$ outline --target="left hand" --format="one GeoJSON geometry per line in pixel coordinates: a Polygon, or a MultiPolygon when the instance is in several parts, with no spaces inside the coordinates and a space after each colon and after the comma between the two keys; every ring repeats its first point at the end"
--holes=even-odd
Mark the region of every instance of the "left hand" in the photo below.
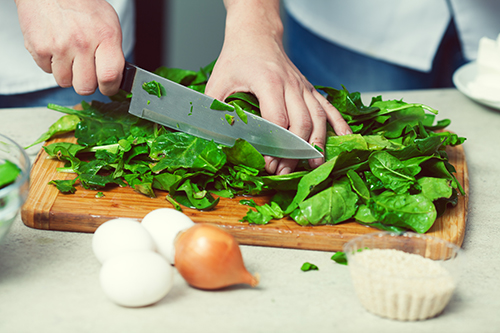
{"type": "MultiPolygon", "coordinates": [[[[272,15],[273,11],[266,10],[266,5],[272,5],[274,1],[265,0],[262,6],[251,6],[251,2],[234,2],[227,0],[226,5],[228,12],[224,45],[206,88],[206,94],[222,101],[233,93],[240,91],[253,93],[258,99],[262,116],[276,124],[288,129],[305,140],[324,149],[326,138],[326,121],[330,123],[337,135],[353,133],[340,114],[307,80],[293,64],[285,53],[281,40],[282,28],[278,10],[278,22],[266,16],[272,15]],[[242,17],[250,20],[255,26],[250,25],[242,17]],[[261,22],[263,20],[273,26],[272,28],[261,22]],[[252,20],[252,17],[259,17],[260,21],[252,20]],[[251,7],[245,9],[245,4],[251,7]],[[251,10],[255,11],[253,16],[251,10]]],[[[272,174],[285,174],[293,172],[299,160],[277,158],[266,156],[266,171],[272,174]]],[[[316,167],[325,162],[323,158],[309,160],[311,167],[316,167]]]]}

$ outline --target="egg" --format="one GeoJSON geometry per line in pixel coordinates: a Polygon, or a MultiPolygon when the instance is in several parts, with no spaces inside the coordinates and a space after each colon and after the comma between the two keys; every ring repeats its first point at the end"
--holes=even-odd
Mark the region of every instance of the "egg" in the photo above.
{"type": "Polygon", "coordinates": [[[108,298],[119,305],[127,307],[140,307],[153,304],[164,298],[171,289],[173,284],[174,269],[162,256],[155,252],[145,251],[136,251],[114,256],[104,262],[101,268],[100,275],[100,283],[103,291],[108,298]]]}
{"type": "Polygon", "coordinates": [[[176,237],[180,232],[189,228],[195,224],[188,216],[177,210],[169,208],[161,208],[152,211],[145,216],[142,221],[143,227],[148,230],[153,239],[157,252],[163,256],[172,264],[174,264],[175,252],[174,242],[176,237]]]}
{"type": "Polygon", "coordinates": [[[92,248],[94,253],[98,260],[102,263],[114,256],[129,252],[140,251],[155,251],[155,247],[153,239],[149,233],[142,225],[139,221],[127,218],[118,218],[106,222],[97,228],[93,236],[92,243],[92,248]]]}

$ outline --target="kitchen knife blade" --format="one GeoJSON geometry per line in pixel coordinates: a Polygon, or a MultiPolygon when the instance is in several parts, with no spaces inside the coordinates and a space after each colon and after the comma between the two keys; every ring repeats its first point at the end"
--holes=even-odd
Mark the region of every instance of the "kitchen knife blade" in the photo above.
{"type": "MultiPolygon", "coordinates": [[[[273,123],[251,113],[244,111],[247,117],[247,123],[241,120],[234,111],[223,111],[211,109],[215,99],[140,68],[130,63],[126,63],[120,89],[133,93],[128,113],[160,124],[172,129],[184,132],[208,140],[213,140],[217,143],[229,146],[233,146],[237,138],[244,139],[257,149],[261,154],[283,158],[298,159],[307,159],[323,157],[321,153],[309,143],[293,133],[273,123]],[[156,81],[164,87],[166,93],[160,97],[150,94],[143,88],[143,84],[152,81],[156,81]],[[231,125],[226,118],[226,114],[233,116],[234,121],[231,125]]],[[[234,110],[234,106],[218,101],[219,106],[234,110]]]]}

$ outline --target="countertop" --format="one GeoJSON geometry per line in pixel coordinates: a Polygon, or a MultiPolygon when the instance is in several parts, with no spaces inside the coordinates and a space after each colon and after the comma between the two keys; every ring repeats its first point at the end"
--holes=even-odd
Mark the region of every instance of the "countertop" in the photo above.
{"type": "MultiPolygon", "coordinates": [[[[464,145],[470,176],[469,212],[463,248],[466,259],[459,286],[450,303],[439,317],[419,322],[400,322],[381,318],[366,311],[356,299],[347,267],[330,260],[332,253],[316,251],[250,246],[240,246],[248,271],[260,273],[262,283],[256,288],[234,287],[219,291],[203,291],[189,287],[177,272],[171,292],[159,303],[144,308],[123,308],[109,301],[101,290],[98,279],[100,266],[91,249],[92,234],[37,230],[26,227],[18,216],[10,232],[0,247],[0,332],[205,332],[455,332],[500,332],[500,203],[499,151],[500,133],[500,112],[480,105],[470,100],[454,89],[382,92],[383,99],[402,99],[407,102],[423,103],[439,110],[438,119],[450,118],[452,123],[449,129],[468,139],[464,145]],[[306,260],[319,266],[319,271],[301,272],[300,267],[306,260]]],[[[62,114],[43,108],[20,109],[0,109],[0,133],[7,135],[22,145],[28,145],[40,136],[62,114]]],[[[41,145],[28,149],[29,156],[34,158],[41,145]]],[[[363,99],[367,101],[376,94],[363,94],[363,99]]]]}

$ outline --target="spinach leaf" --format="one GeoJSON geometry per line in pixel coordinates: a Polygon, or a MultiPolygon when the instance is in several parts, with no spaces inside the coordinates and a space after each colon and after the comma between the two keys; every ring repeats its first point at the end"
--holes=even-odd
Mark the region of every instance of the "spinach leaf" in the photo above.
{"type": "Polygon", "coordinates": [[[422,188],[421,193],[430,200],[434,201],[441,198],[450,198],[452,195],[452,189],[450,185],[450,181],[448,179],[429,177],[423,177],[418,180],[418,182],[422,188]]]}
{"type": "Polygon", "coordinates": [[[353,189],[360,197],[366,201],[368,201],[370,197],[370,193],[368,188],[362,178],[353,170],[348,170],[347,172],[347,176],[351,183],[351,185],[353,189]]]}
{"type": "Polygon", "coordinates": [[[2,188],[14,182],[17,178],[21,171],[19,167],[15,164],[8,160],[6,160],[2,163],[0,163],[0,188],[2,188]]]}
{"type": "Polygon", "coordinates": [[[74,193],[76,192],[76,188],[74,186],[78,178],[77,176],[77,178],[70,180],[53,180],[48,183],[48,184],[56,186],[57,189],[61,192],[66,194],[69,193],[74,193]]]}
{"type": "Polygon", "coordinates": [[[80,121],[79,117],[75,115],[64,115],[62,117],[49,127],[48,131],[43,134],[34,142],[30,145],[24,148],[27,149],[39,143],[46,141],[55,136],[58,135],[70,132],[75,130],[77,125],[80,121]]]}
{"type": "Polygon", "coordinates": [[[233,125],[235,120],[234,121],[234,116],[232,115],[226,114],[224,115],[226,120],[229,125],[233,125]]]}
{"type": "Polygon", "coordinates": [[[156,97],[161,98],[162,96],[166,96],[166,90],[164,86],[160,83],[156,81],[152,81],[143,83],[142,88],[151,95],[158,96],[156,97]]]}
{"type": "Polygon", "coordinates": [[[353,192],[348,179],[346,177],[334,182],[332,186],[318,193],[306,200],[300,203],[298,207],[290,215],[299,225],[305,225],[335,224],[346,220],[350,218],[355,214],[357,207],[358,195],[353,192]]]}
{"type": "Polygon", "coordinates": [[[242,139],[237,139],[232,147],[223,147],[223,150],[227,157],[227,160],[234,165],[244,165],[256,169],[260,171],[264,169],[265,165],[265,161],[263,156],[249,143],[242,139]]]}
{"type": "Polygon", "coordinates": [[[369,158],[369,163],[370,169],[374,176],[378,178],[383,183],[385,188],[392,190],[397,193],[403,193],[409,190],[409,189],[416,181],[408,167],[398,159],[394,157],[390,154],[384,151],[377,152],[374,152],[369,158]]]}
{"type": "Polygon", "coordinates": [[[314,188],[327,179],[333,169],[335,165],[335,160],[331,160],[326,162],[314,170],[307,174],[303,176],[298,185],[297,193],[293,200],[287,208],[285,214],[289,214],[296,209],[303,200],[305,200],[314,189],[314,188]]]}
{"type": "Polygon", "coordinates": [[[407,193],[397,194],[390,191],[386,191],[380,195],[371,197],[368,205],[376,219],[380,222],[384,224],[407,228],[419,233],[425,233],[432,225],[436,219],[437,213],[434,204],[428,198],[421,194],[412,195],[407,193]]]}
{"type": "Polygon", "coordinates": [[[171,171],[181,168],[190,168],[208,170],[206,171],[215,172],[221,168],[226,162],[226,157],[223,151],[213,142],[184,133],[180,132],[172,132],[157,137],[151,144],[150,158],[154,160],[158,160],[158,162],[153,164],[151,168],[153,172],[158,173],[164,170],[171,171]]]}
{"type": "Polygon", "coordinates": [[[341,251],[338,251],[332,255],[331,260],[332,260],[339,264],[345,265],[349,264],[348,263],[347,257],[345,253],[341,251]]]}
{"type": "Polygon", "coordinates": [[[234,111],[234,107],[228,104],[222,102],[216,99],[214,99],[210,107],[210,109],[214,110],[225,111],[234,111]]]}
{"type": "MultiPolygon", "coordinates": [[[[215,199],[209,193],[204,190],[200,190],[197,185],[192,183],[188,178],[176,191],[181,191],[185,192],[185,195],[191,205],[187,207],[193,207],[200,210],[210,210],[214,208],[218,203],[220,199],[219,198],[215,199]]],[[[174,199],[179,202],[179,194],[175,194],[174,199]]]]}
{"type": "Polygon", "coordinates": [[[240,221],[243,222],[248,222],[254,224],[267,224],[270,220],[275,219],[280,219],[284,217],[283,211],[279,205],[275,202],[271,201],[271,204],[266,204],[258,206],[253,199],[248,200],[240,200],[241,204],[247,205],[256,209],[256,211],[249,209],[247,213],[240,221]]]}
{"type": "Polygon", "coordinates": [[[246,124],[248,124],[248,120],[247,115],[239,104],[235,103],[234,104],[234,105],[236,113],[241,120],[246,124]]]}
{"type": "Polygon", "coordinates": [[[349,152],[355,149],[360,150],[368,150],[368,146],[366,141],[361,135],[357,134],[350,134],[352,135],[336,136],[328,136],[325,147],[326,153],[326,159],[329,160],[343,152],[349,152]]]}
{"type": "Polygon", "coordinates": [[[301,270],[304,271],[319,270],[318,266],[315,265],[311,263],[307,262],[306,262],[301,266],[301,270]]]}

